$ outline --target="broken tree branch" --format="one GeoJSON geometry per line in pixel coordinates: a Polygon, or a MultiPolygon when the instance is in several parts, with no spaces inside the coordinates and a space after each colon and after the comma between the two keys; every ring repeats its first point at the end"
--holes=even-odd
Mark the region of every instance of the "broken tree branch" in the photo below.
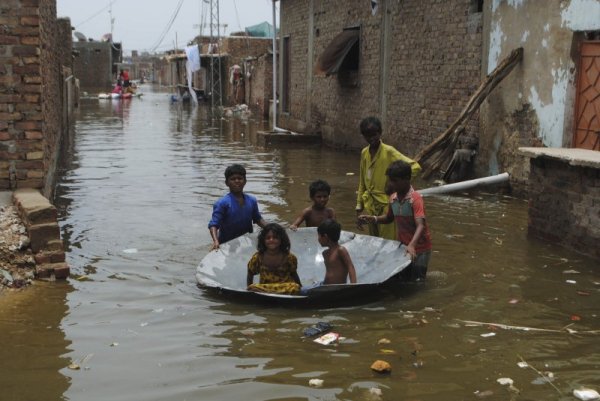
{"type": "Polygon", "coordinates": [[[457,145],[460,133],[464,130],[466,124],[470,118],[478,109],[494,88],[510,73],[514,67],[522,58],[523,52],[523,48],[517,48],[510,53],[486,78],[481,84],[477,90],[470,99],[456,120],[436,139],[417,154],[414,159],[421,164],[423,169],[422,174],[423,178],[428,178],[435,171],[440,169],[444,162],[451,159],[457,145]]]}

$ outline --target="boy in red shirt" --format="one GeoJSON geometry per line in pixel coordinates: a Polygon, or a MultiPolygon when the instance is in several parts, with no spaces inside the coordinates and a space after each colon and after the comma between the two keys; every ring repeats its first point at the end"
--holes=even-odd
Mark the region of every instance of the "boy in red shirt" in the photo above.
{"type": "Polygon", "coordinates": [[[364,222],[388,224],[396,220],[397,230],[397,240],[406,246],[406,252],[410,255],[412,263],[400,273],[400,278],[411,281],[425,280],[432,249],[430,234],[426,221],[424,204],[422,196],[411,187],[411,166],[405,162],[399,160],[394,162],[387,168],[388,186],[393,192],[389,199],[389,206],[387,214],[376,216],[363,215],[359,217],[364,222]]]}

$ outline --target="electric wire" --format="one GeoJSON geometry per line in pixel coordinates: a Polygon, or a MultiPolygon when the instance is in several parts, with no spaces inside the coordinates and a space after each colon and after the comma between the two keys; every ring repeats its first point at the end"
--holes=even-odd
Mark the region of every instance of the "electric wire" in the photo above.
{"type": "Polygon", "coordinates": [[[184,0],[180,0],[176,7],[176,8],[174,12],[166,26],[161,35],[154,45],[151,48],[150,52],[154,52],[160,45],[171,28],[180,10],[184,0]]]}
{"type": "Polygon", "coordinates": [[[99,15],[103,12],[111,7],[117,0],[111,0],[108,5],[104,7],[86,19],[75,26],[75,28],[77,28],[93,19],[94,18],[99,15]]]}

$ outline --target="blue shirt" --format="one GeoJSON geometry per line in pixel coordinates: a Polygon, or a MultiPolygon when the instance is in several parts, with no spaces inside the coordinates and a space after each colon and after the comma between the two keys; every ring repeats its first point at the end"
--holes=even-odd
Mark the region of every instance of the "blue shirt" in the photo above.
{"type": "Polygon", "coordinates": [[[257,200],[254,196],[243,193],[244,204],[240,205],[234,195],[229,193],[214,203],[212,217],[207,228],[218,227],[218,237],[219,243],[223,243],[238,237],[244,234],[253,232],[253,222],[258,223],[262,218],[258,208],[257,200]]]}

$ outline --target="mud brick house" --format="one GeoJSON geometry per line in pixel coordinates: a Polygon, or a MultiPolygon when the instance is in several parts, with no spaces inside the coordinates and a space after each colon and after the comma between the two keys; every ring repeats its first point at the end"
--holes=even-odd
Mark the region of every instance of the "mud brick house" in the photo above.
{"type": "Polygon", "coordinates": [[[72,72],[71,26],[69,19],[56,19],[56,0],[1,0],[0,5],[0,190],[27,188],[40,189],[45,196],[50,197],[54,187],[54,174],[61,145],[67,135],[73,107],[77,99],[76,81],[72,72]]]}

